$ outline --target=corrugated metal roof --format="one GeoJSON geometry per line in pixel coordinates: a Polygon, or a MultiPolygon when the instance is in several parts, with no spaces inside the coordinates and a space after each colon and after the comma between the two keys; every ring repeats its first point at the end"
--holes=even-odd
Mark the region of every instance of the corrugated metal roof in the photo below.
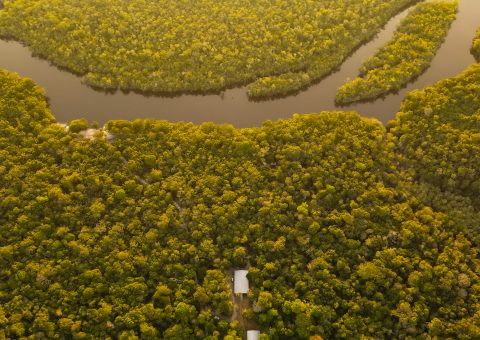
{"type": "Polygon", "coordinates": [[[260,331],[256,330],[248,330],[247,333],[247,340],[259,340],[260,336],[260,331]]]}
{"type": "Polygon", "coordinates": [[[234,273],[234,293],[237,294],[244,294],[248,293],[249,287],[249,283],[247,278],[248,270],[236,270],[234,273]]]}

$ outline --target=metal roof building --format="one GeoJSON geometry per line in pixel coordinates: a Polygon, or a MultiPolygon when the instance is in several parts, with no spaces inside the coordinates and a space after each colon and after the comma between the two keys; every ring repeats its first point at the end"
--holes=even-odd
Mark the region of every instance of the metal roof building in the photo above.
{"type": "Polygon", "coordinates": [[[247,294],[249,290],[249,282],[247,277],[248,271],[249,270],[236,270],[234,273],[234,293],[237,294],[247,294]]]}
{"type": "Polygon", "coordinates": [[[259,340],[260,338],[260,331],[256,330],[248,330],[247,333],[247,340],[259,340]]]}

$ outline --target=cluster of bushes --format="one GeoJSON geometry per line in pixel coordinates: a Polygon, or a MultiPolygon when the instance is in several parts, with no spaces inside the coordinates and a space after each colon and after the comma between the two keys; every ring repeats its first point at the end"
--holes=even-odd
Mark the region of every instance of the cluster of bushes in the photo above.
{"type": "MultiPolygon", "coordinates": [[[[263,339],[354,338],[407,338],[424,337],[471,339],[480,337],[479,300],[480,296],[478,214],[476,139],[480,128],[476,119],[480,108],[479,68],[478,64],[460,76],[409,96],[397,119],[386,130],[378,121],[360,117],[357,113],[331,112],[296,116],[257,128],[237,129],[227,125],[179,123],[148,120],[108,122],[107,129],[115,137],[110,141],[98,134],[93,140],[81,138],[76,128],[66,131],[51,116],[42,91],[31,82],[6,72],[0,72],[0,299],[0,338],[205,339],[241,339],[245,331],[232,316],[230,269],[249,267],[251,307],[243,311],[243,316],[259,325],[263,339]]],[[[85,121],[73,124],[85,128],[85,121]]]]}
{"type": "Polygon", "coordinates": [[[334,53],[328,56],[321,55],[314,58],[313,57],[308,69],[302,72],[292,72],[274,76],[262,77],[247,86],[247,93],[250,98],[258,100],[284,96],[295,93],[306,87],[313,82],[319,80],[327,75],[341,65],[344,60],[347,56],[350,50],[344,49],[342,53],[341,52],[342,57],[339,57],[334,53]]]}
{"type": "Polygon", "coordinates": [[[247,89],[247,93],[250,98],[271,98],[277,96],[284,96],[302,88],[308,85],[311,81],[308,73],[301,73],[286,73],[278,76],[268,77],[264,77],[259,79],[253,83],[248,85],[247,89]]]}
{"type": "Polygon", "coordinates": [[[355,101],[373,99],[398,90],[423,73],[429,66],[439,48],[447,35],[449,28],[455,17],[458,5],[458,1],[437,1],[418,4],[401,23],[392,40],[383,47],[373,56],[366,61],[360,71],[360,76],[339,88],[336,97],[336,102],[340,104],[347,104],[355,101]]]}
{"type": "Polygon", "coordinates": [[[472,52],[476,58],[476,59],[480,61],[480,27],[476,32],[472,47],[472,52]]]}
{"type": "MultiPolygon", "coordinates": [[[[83,76],[88,84],[100,88],[148,91],[163,93],[221,91],[227,87],[252,82],[259,78],[287,74],[280,77],[275,91],[267,80],[265,94],[286,94],[285,88],[298,89],[309,84],[303,76],[294,76],[290,85],[279,85],[294,72],[307,72],[311,82],[331,71],[358,45],[370,39],[391,16],[419,0],[386,1],[382,0],[330,0],[314,1],[292,0],[287,3],[282,0],[262,0],[241,2],[229,0],[177,1],[137,0],[120,1],[114,0],[59,0],[53,6],[50,0],[6,1],[0,13],[0,37],[18,39],[27,44],[36,54],[83,76]]],[[[260,90],[251,90],[253,96],[258,96],[260,90]]],[[[262,87],[260,82],[255,88],[262,87]]]]}

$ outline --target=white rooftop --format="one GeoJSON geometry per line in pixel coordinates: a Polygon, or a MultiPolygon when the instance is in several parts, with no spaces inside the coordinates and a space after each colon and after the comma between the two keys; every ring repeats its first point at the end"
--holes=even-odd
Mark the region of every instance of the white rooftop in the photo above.
{"type": "Polygon", "coordinates": [[[259,340],[260,336],[260,331],[256,330],[248,330],[247,333],[247,340],[259,340]]]}
{"type": "Polygon", "coordinates": [[[249,289],[249,282],[247,278],[248,270],[236,270],[234,273],[234,293],[237,294],[247,294],[249,289]]]}

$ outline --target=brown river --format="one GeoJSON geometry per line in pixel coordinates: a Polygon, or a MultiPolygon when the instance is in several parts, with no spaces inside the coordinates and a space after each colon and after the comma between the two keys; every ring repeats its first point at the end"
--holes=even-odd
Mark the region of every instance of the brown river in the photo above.
{"type": "Polygon", "coordinates": [[[249,101],[244,88],[237,88],[225,91],[224,95],[185,95],[174,97],[145,96],[140,94],[117,92],[110,94],[97,91],[83,83],[80,77],[50,65],[48,61],[33,57],[28,48],[16,42],[0,40],[0,68],[15,72],[24,77],[29,77],[46,90],[51,109],[59,122],[67,122],[73,119],[84,118],[102,124],[109,120],[122,119],[150,118],[177,121],[228,123],[238,127],[260,126],[263,121],[289,117],[295,113],[305,113],[335,110],[357,111],[363,116],[376,118],[385,123],[394,117],[407,93],[414,89],[420,89],[439,80],[456,75],[475,62],[470,50],[475,31],[480,25],[480,0],[460,0],[457,19],[453,24],[446,40],[438,52],[430,68],[419,78],[397,93],[371,102],[342,107],[336,106],[334,102],[336,89],[350,79],[356,77],[362,62],[391,38],[400,20],[407,15],[407,10],[392,18],[373,40],[361,47],[346,60],[339,70],[299,94],[280,99],[257,102],[249,101]]]}

